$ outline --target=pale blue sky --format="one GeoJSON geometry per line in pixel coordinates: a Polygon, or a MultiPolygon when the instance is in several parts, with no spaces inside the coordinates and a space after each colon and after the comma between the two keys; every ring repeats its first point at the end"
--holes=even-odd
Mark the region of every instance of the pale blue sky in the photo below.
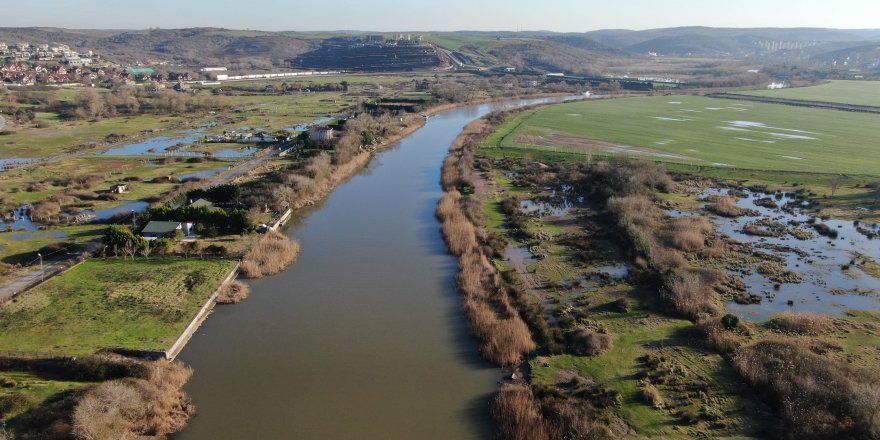
{"type": "Polygon", "coordinates": [[[793,27],[880,28],[880,0],[726,0],[626,0],[622,1],[564,0],[337,0],[326,1],[240,0],[152,0],[139,2],[130,0],[32,0],[24,1],[2,0],[0,8],[0,27],[51,26],[74,28],[139,29],[151,27],[172,28],[203,26],[245,29],[310,31],[316,30],[420,31],[481,30],[546,30],[574,32],[614,28],[637,29],[697,25],[720,27],[793,27]]]}

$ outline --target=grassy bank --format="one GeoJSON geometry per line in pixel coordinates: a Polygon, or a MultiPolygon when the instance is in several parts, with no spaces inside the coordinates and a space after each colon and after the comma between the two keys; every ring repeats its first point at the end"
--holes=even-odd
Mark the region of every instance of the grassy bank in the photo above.
{"type": "Polygon", "coordinates": [[[64,274],[50,279],[8,305],[0,316],[0,352],[15,353],[63,355],[84,355],[108,348],[121,348],[137,350],[165,350],[174,342],[208,297],[219,285],[233,265],[232,261],[165,258],[139,258],[134,260],[112,259],[92,259],[64,274]]]}

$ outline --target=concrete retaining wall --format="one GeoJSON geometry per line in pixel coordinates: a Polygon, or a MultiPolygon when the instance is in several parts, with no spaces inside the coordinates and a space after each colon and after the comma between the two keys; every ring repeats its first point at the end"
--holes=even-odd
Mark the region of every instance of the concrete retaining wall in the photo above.
{"type": "Polygon", "coordinates": [[[216,304],[216,298],[224,287],[235,279],[239,271],[240,263],[237,263],[217,289],[211,295],[206,302],[183,332],[171,347],[165,353],[165,358],[169,360],[174,360],[182,350],[213,309],[216,304]]]}
{"type": "Polygon", "coordinates": [[[292,208],[288,208],[277,221],[276,221],[268,228],[271,230],[276,231],[287,222],[291,216],[293,211],[292,208]]]}

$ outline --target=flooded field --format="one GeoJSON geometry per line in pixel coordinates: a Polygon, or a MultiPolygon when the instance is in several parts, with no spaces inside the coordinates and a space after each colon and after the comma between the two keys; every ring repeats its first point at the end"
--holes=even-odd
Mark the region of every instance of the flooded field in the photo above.
{"type": "MultiPolygon", "coordinates": [[[[790,194],[766,194],[749,191],[737,191],[737,205],[747,211],[746,215],[734,218],[714,215],[712,219],[717,226],[717,231],[746,246],[757,259],[756,264],[728,265],[728,272],[741,278],[750,292],[761,297],[760,303],[744,304],[731,302],[727,305],[734,312],[753,319],[764,319],[777,312],[792,310],[839,314],[848,309],[880,309],[880,274],[877,270],[877,263],[880,259],[880,240],[873,238],[878,231],[878,225],[838,220],[822,220],[804,213],[803,209],[808,203],[790,194]]],[[[727,194],[728,190],[710,189],[700,194],[701,200],[727,194]]]]}
{"type": "MultiPolygon", "coordinates": [[[[191,157],[204,156],[205,152],[190,151],[194,144],[204,138],[204,128],[188,131],[184,134],[177,136],[157,136],[138,142],[113,147],[102,154],[108,156],[168,156],[191,157]]],[[[258,149],[254,147],[243,146],[236,148],[227,148],[209,153],[211,156],[221,158],[232,158],[247,157],[253,155],[258,149]]]]}

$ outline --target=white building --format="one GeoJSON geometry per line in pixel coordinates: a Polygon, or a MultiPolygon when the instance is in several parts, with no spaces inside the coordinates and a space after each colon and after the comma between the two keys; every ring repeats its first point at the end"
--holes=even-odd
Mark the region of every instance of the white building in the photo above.
{"type": "Polygon", "coordinates": [[[89,66],[92,61],[90,58],[65,58],[64,60],[69,66],[78,67],[89,66]]]}
{"type": "Polygon", "coordinates": [[[317,127],[311,127],[308,131],[309,135],[309,139],[316,142],[327,141],[332,140],[333,138],[334,129],[332,127],[324,126],[317,127]]]}

